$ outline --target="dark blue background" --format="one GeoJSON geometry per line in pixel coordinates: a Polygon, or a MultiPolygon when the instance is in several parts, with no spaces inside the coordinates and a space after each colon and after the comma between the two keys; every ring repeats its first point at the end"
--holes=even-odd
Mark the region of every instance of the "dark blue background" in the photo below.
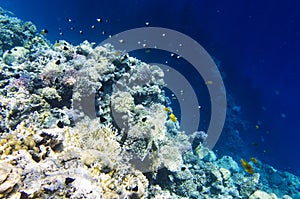
{"type": "Polygon", "coordinates": [[[298,77],[299,73],[300,33],[300,3],[296,1],[246,0],[242,1],[234,0],[225,1],[219,0],[204,1],[200,0],[191,0],[187,1],[181,0],[166,1],[160,0],[105,1],[87,0],[83,1],[59,0],[44,1],[38,0],[1,0],[0,6],[13,12],[22,19],[33,21],[39,29],[47,28],[49,32],[47,37],[52,41],[62,38],[77,44],[85,39],[98,43],[106,38],[110,34],[114,34],[129,29],[145,26],[145,22],[149,21],[151,26],[165,27],[177,30],[190,36],[197,41],[213,56],[220,60],[223,70],[226,75],[225,83],[228,91],[235,97],[237,104],[241,106],[244,119],[250,123],[248,131],[241,134],[247,145],[252,151],[253,155],[279,169],[290,171],[300,176],[300,152],[299,147],[300,135],[299,126],[300,122],[299,109],[299,89],[300,81],[298,77]],[[96,24],[97,17],[108,21],[101,24],[96,24]],[[59,28],[65,33],[63,37],[59,37],[59,28]],[[259,146],[251,146],[252,142],[259,143],[259,146]],[[101,31],[106,31],[108,35],[102,35],[101,31]],[[260,124],[259,129],[254,128],[256,124],[260,124]],[[92,24],[96,25],[96,29],[91,29],[92,24]],[[79,35],[79,30],[84,31],[83,35],[79,35]],[[72,19],[71,23],[67,21],[68,17],[72,19]],[[75,27],[74,31],[70,31],[70,27],[75,27]]]}

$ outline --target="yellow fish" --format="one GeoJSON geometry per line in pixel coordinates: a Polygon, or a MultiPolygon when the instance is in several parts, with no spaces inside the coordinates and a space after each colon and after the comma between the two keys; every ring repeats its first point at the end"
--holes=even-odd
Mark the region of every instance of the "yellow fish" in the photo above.
{"type": "Polygon", "coordinates": [[[171,121],[176,122],[177,120],[176,116],[175,116],[172,112],[169,116],[171,120],[171,121]]]}
{"type": "Polygon", "coordinates": [[[213,81],[209,80],[205,82],[207,85],[212,85],[213,83],[213,81]]]}
{"type": "Polygon", "coordinates": [[[251,156],[251,160],[254,164],[258,164],[258,160],[256,158],[252,157],[251,156]]]}
{"type": "Polygon", "coordinates": [[[169,113],[171,112],[171,109],[167,107],[165,107],[164,110],[169,113]]]}
{"type": "Polygon", "coordinates": [[[252,164],[250,164],[243,159],[240,160],[242,166],[246,172],[250,174],[254,174],[254,170],[252,166],[250,165],[252,164]]]}
{"type": "Polygon", "coordinates": [[[46,36],[48,32],[48,30],[46,29],[42,29],[40,33],[44,36],[46,36]]]}

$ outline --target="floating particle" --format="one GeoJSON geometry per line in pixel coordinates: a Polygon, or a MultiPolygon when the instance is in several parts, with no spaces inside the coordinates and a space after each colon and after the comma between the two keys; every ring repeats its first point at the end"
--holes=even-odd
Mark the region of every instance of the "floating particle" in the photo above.
{"type": "Polygon", "coordinates": [[[106,35],[108,33],[106,31],[102,31],[102,35],[106,35]]]}
{"type": "Polygon", "coordinates": [[[70,27],[70,30],[74,30],[75,28],[74,27],[70,27]]]}
{"type": "Polygon", "coordinates": [[[179,56],[178,54],[177,59],[181,58],[180,54],[179,56]]]}
{"type": "Polygon", "coordinates": [[[94,29],[95,29],[95,25],[92,25],[91,28],[94,29]]]}
{"type": "Polygon", "coordinates": [[[181,47],[182,45],[180,42],[179,46],[181,47]]]}
{"type": "Polygon", "coordinates": [[[102,19],[98,18],[95,20],[99,23],[102,23],[102,19]]]}
{"type": "Polygon", "coordinates": [[[198,109],[201,109],[203,107],[199,106],[198,105],[198,109]]]}
{"type": "Polygon", "coordinates": [[[148,49],[144,52],[146,53],[150,53],[151,51],[152,50],[148,49]]]}
{"type": "Polygon", "coordinates": [[[67,19],[68,22],[72,22],[72,19],[70,18],[67,19]]]}
{"type": "Polygon", "coordinates": [[[281,112],[281,117],[284,118],[286,118],[286,114],[282,113],[281,112]]]}
{"type": "MultiPolygon", "coordinates": [[[[165,61],[166,64],[168,64],[168,61],[165,61]]],[[[166,70],[169,72],[169,69],[166,70]]]]}
{"type": "Polygon", "coordinates": [[[164,33],[161,35],[164,37],[167,35],[164,33]]]}
{"type": "Polygon", "coordinates": [[[141,44],[141,42],[139,41],[136,43],[141,44]]]}
{"type": "Polygon", "coordinates": [[[122,39],[119,40],[120,43],[124,43],[124,40],[122,39]]]}
{"type": "Polygon", "coordinates": [[[141,45],[144,47],[145,47],[148,45],[146,44],[141,45]]]}
{"type": "Polygon", "coordinates": [[[81,30],[78,32],[82,35],[83,35],[83,31],[81,30]]]}
{"type": "Polygon", "coordinates": [[[151,24],[148,22],[146,22],[145,25],[148,26],[151,24]]]}
{"type": "Polygon", "coordinates": [[[268,153],[268,150],[264,149],[266,150],[263,150],[263,153],[268,153]]]}
{"type": "Polygon", "coordinates": [[[173,53],[171,53],[171,57],[174,57],[176,55],[173,53]]]}

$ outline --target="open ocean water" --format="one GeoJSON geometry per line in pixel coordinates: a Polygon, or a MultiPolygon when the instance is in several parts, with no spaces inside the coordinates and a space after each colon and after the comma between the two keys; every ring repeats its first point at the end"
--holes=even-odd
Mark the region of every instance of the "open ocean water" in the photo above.
{"type": "MultiPolygon", "coordinates": [[[[179,0],[167,1],[163,0],[159,1],[135,0],[128,1],[66,0],[62,1],[54,0],[50,1],[32,0],[0,0],[0,6],[4,9],[11,11],[20,19],[33,22],[37,27],[39,31],[47,30],[46,38],[53,43],[57,40],[64,39],[76,45],[86,40],[99,44],[110,36],[128,30],[141,27],[160,27],[176,30],[196,40],[213,58],[217,64],[224,81],[227,97],[228,109],[234,110],[227,113],[235,116],[227,115],[224,130],[214,149],[217,156],[230,155],[237,159],[254,157],[263,162],[268,164],[281,171],[287,171],[295,175],[300,176],[300,116],[300,64],[300,2],[295,0],[285,1],[266,1],[249,0],[239,1],[235,0],[227,1],[214,0],[210,1],[194,0],[187,1],[179,0]],[[238,131],[243,144],[227,140],[233,130],[238,131]]],[[[182,73],[192,85],[203,106],[199,130],[207,130],[210,117],[210,104],[206,87],[210,83],[205,81],[195,74],[190,64],[167,53],[153,51],[135,51],[133,55],[146,62],[167,63],[182,73]]],[[[178,103],[174,100],[173,105],[175,114],[180,115],[178,103]]]]}

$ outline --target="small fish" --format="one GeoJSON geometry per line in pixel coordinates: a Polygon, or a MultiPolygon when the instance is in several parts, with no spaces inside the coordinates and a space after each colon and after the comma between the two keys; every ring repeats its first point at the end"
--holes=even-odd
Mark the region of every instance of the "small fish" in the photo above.
{"type": "Polygon", "coordinates": [[[252,166],[250,165],[252,164],[250,164],[246,161],[243,159],[240,160],[242,166],[246,172],[250,174],[254,174],[254,170],[252,166]]]}
{"type": "Polygon", "coordinates": [[[260,145],[258,143],[254,142],[252,142],[252,144],[254,147],[258,147],[260,145]]]}
{"type": "Polygon", "coordinates": [[[40,33],[44,36],[46,36],[48,32],[48,30],[46,29],[42,29],[40,33]]]}
{"type": "Polygon", "coordinates": [[[213,81],[209,80],[204,83],[207,85],[212,85],[213,83],[213,81]]]}
{"type": "Polygon", "coordinates": [[[176,122],[177,120],[176,116],[172,113],[169,115],[171,121],[176,122]]]}
{"type": "Polygon", "coordinates": [[[258,160],[256,158],[252,157],[251,156],[251,160],[254,164],[258,164],[258,160]]]}
{"type": "Polygon", "coordinates": [[[166,112],[171,113],[172,112],[170,108],[166,107],[164,109],[166,112]]]}
{"type": "Polygon", "coordinates": [[[57,47],[61,45],[59,41],[60,40],[57,40],[54,45],[57,47]]]}
{"type": "Polygon", "coordinates": [[[286,118],[286,114],[282,113],[280,114],[282,118],[286,118]]]}
{"type": "Polygon", "coordinates": [[[54,62],[56,65],[59,65],[61,62],[59,59],[54,62]]]}

